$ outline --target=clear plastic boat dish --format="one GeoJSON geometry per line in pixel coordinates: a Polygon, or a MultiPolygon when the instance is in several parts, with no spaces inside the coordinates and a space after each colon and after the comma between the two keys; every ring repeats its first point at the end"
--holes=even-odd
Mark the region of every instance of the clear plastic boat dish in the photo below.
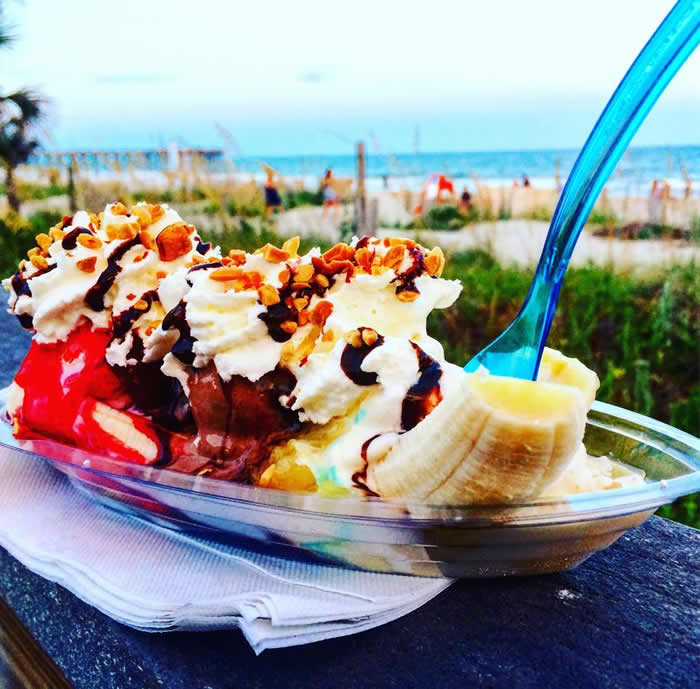
{"type": "Polygon", "coordinates": [[[648,518],[659,506],[700,489],[700,440],[660,422],[598,401],[589,414],[584,442],[590,455],[605,455],[645,471],[647,480],[643,485],[515,504],[437,506],[407,501],[375,498],[326,498],[311,494],[290,493],[183,474],[168,470],[109,459],[48,440],[16,441],[7,423],[0,423],[0,450],[50,462],[80,489],[107,506],[162,525],[212,538],[243,540],[251,547],[271,550],[286,557],[322,560],[363,569],[428,576],[481,577],[546,573],[571,569],[648,518]]]}

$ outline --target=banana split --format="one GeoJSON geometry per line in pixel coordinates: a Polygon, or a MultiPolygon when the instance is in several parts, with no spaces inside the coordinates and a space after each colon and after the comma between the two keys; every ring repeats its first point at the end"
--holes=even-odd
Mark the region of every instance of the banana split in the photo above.
{"type": "Polygon", "coordinates": [[[633,485],[643,477],[605,458],[589,458],[582,444],[586,415],[599,384],[597,375],[578,361],[546,349],[537,382],[490,376],[486,370],[471,375],[445,359],[441,345],[426,332],[427,317],[433,309],[450,307],[462,292],[460,282],[440,277],[446,260],[439,248],[429,250],[410,239],[355,238],[323,252],[317,248],[299,255],[299,238],[288,239],[280,248],[269,244],[250,254],[236,249],[224,255],[167,205],[113,203],[98,215],[80,211],[41,235],[15,274],[2,283],[9,292],[9,308],[35,339],[8,393],[8,411],[17,438],[46,438],[119,459],[219,479],[245,482],[265,487],[334,495],[362,495],[410,498],[436,504],[496,502],[633,485]]]}

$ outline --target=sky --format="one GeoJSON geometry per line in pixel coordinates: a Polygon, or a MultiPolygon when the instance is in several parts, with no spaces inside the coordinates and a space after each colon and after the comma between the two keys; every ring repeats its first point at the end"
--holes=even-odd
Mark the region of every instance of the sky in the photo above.
{"type": "MultiPolygon", "coordinates": [[[[353,142],[360,139],[385,152],[438,151],[477,151],[580,147],[619,80],[673,3],[669,0],[520,0],[413,2],[409,0],[298,1],[138,0],[4,0],[5,14],[18,37],[12,49],[0,52],[0,84],[3,89],[34,86],[51,99],[46,149],[133,149],[166,145],[171,140],[194,146],[228,146],[241,155],[275,155],[351,153],[353,142]],[[221,137],[222,127],[232,138],[221,137]]],[[[662,96],[631,145],[679,145],[700,143],[700,51],[696,51],[662,96]]]]}

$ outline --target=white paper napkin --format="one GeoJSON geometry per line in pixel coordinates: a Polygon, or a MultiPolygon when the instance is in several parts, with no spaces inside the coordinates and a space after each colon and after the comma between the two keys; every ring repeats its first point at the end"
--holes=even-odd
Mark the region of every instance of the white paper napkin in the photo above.
{"type": "Polygon", "coordinates": [[[101,506],[77,490],[67,478],[41,461],[0,446],[0,544],[31,570],[66,587],[77,596],[119,622],[144,631],[202,630],[239,627],[257,654],[268,648],[291,646],[359,632],[396,619],[430,600],[450,584],[450,579],[434,579],[362,572],[335,566],[294,561],[198,538],[146,523],[101,506]]]}

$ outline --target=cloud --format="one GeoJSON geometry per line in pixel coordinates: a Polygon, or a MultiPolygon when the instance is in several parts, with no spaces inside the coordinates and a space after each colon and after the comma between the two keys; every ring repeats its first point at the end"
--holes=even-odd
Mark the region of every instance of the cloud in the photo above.
{"type": "Polygon", "coordinates": [[[313,84],[319,83],[329,76],[321,71],[315,70],[311,70],[309,71],[303,72],[298,75],[298,80],[304,83],[313,84]]]}
{"type": "Polygon", "coordinates": [[[171,74],[153,73],[128,73],[124,74],[109,74],[95,75],[94,82],[100,84],[158,83],[171,82],[175,80],[175,75],[171,74]]]}

